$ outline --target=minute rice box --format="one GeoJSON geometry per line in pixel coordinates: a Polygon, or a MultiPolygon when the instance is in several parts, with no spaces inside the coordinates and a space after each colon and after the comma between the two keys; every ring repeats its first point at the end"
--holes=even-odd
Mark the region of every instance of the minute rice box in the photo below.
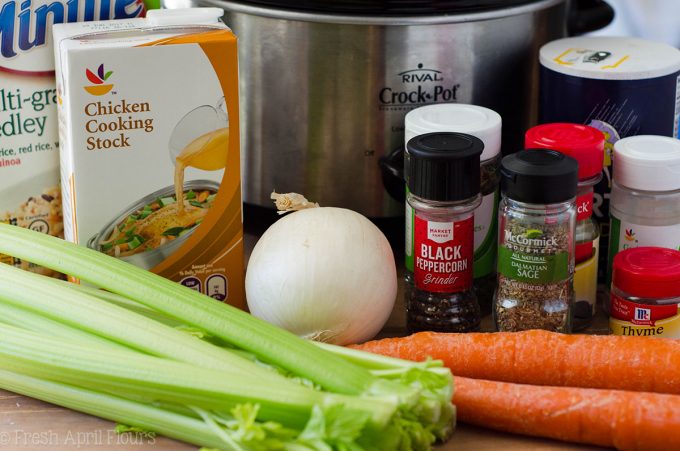
{"type": "MultiPolygon", "coordinates": [[[[141,0],[0,0],[0,192],[0,221],[59,237],[63,237],[63,230],[59,181],[59,151],[53,53],[52,24],[56,23],[110,19],[126,19],[143,16],[147,10],[141,0]]],[[[49,269],[6,255],[0,255],[0,262],[46,275],[59,275],[49,269]]]]}
{"type": "Polygon", "coordinates": [[[65,238],[150,270],[221,301],[244,308],[242,206],[241,202],[237,48],[235,35],[219,21],[223,10],[213,8],[149,11],[148,18],[58,25],[54,27],[56,75],[59,98],[59,128],[65,238]]]}

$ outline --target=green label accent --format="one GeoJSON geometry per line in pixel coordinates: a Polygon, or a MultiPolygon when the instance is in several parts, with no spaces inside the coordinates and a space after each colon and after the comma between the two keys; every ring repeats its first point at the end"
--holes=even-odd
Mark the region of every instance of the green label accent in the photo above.
{"type": "Polygon", "coordinates": [[[482,244],[474,251],[473,274],[473,278],[480,278],[492,273],[494,271],[496,256],[497,238],[499,192],[497,190],[494,195],[494,203],[492,220],[487,230],[487,233],[482,244]]]}
{"type": "Polygon", "coordinates": [[[499,247],[498,264],[498,272],[505,276],[518,281],[541,284],[546,284],[566,280],[569,276],[569,256],[568,252],[561,252],[552,255],[530,254],[513,251],[503,246],[499,247]]]}
{"type": "Polygon", "coordinates": [[[611,217],[610,224],[610,231],[608,253],[608,257],[607,274],[606,285],[608,288],[611,284],[612,270],[613,261],[614,257],[619,251],[620,228],[621,226],[620,220],[612,215],[609,216],[611,217]]]}
{"type": "Polygon", "coordinates": [[[405,219],[406,223],[405,232],[406,236],[405,237],[405,267],[407,271],[414,272],[414,223],[415,213],[408,203],[409,190],[407,185],[405,191],[406,196],[405,207],[405,219]]]}

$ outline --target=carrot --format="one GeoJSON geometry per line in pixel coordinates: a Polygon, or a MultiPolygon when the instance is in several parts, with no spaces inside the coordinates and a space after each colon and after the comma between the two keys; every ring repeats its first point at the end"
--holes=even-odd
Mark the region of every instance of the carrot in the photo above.
{"type": "Polygon", "coordinates": [[[456,390],[453,400],[457,410],[457,417],[459,421],[508,432],[616,448],[626,450],[679,450],[680,444],[680,396],[655,393],[561,387],[535,386],[455,377],[456,390]]]}
{"type": "Polygon", "coordinates": [[[401,338],[393,338],[369,342],[355,347],[369,352],[418,361],[428,358],[441,359],[454,375],[472,378],[541,385],[600,388],[680,394],[680,340],[643,337],[568,335],[538,330],[512,333],[485,333],[451,334],[424,332],[401,338]]]}

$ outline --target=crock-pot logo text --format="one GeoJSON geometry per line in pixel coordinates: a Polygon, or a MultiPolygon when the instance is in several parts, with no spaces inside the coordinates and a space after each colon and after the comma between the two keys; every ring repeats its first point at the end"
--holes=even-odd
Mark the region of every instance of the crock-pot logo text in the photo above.
{"type": "Polygon", "coordinates": [[[383,87],[378,94],[378,98],[381,109],[411,109],[410,107],[433,103],[457,101],[460,84],[448,84],[441,70],[426,67],[421,63],[415,68],[406,70],[397,74],[398,84],[383,87]]]}
{"type": "Polygon", "coordinates": [[[84,110],[86,116],[85,129],[88,135],[85,147],[89,150],[122,149],[131,147],[132,132],[141,133],[151,133],[154,129],[154,119],[145,116],[152,111],[149,102],[129,102],[125,100],[115,101],[99,101],[86,104],[84,110]]]}
{"type": "Polygon", "coordinates": [[[57,23],[130,18],[142,16],[145,11],[143,0],[110,0],[106,1],[92,0],[79,0],[57,1],[44,4],[34,9],[32,7],[34,0],[21,0],[5,2],[0,11],[0,54],[5,58],[11,58],[22,52],[26,52],[35,47],[40,47],[46,44],[48,23],[57,23]]]}

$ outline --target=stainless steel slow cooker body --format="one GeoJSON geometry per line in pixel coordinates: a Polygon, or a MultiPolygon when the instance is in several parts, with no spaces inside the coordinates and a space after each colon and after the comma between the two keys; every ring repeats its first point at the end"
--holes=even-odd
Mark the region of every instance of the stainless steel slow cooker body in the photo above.
{"type": "Polygon", "coordinates": [[[538,50],[542,44],[566,35],[566,0],[543,0],[520,6],[475,13],[434,16],[388,17],[320,14],[248,5],[244,3],[219,0],[198,0],[199,5],[225,8],[225,21],[239,38],[244,182],[244,199],[247,203],[269,207],[271,190],[300,192],[323,205],[351,208],[373,218],[403,215],[403,205],[386,192],[379,160],[403,144],[403,118],[408,111],[422,105],[441,102],[473,103],[494,109],[503,116],[504,148],[515,151],[521,145],[523,132],[535,116],[538,50]]]}
{"type": "MultiPolygon", "coordinates": [[[[130,215],[159,198],[171,196],[175,196],[174,185],[171,185],[149,194],[127,207],[102,228],[100,232],[90,238],[87,243],[88,247],[98,251],[101,247],[101,242],[110,236],[116,226],[124,220],[130,215]]],[[[147,251],[120,258],[122,260],[142,268],[149,270],[156,266],[166,259],[173,253],[186,241],[196,228],[195,226],[193,229],[181,236],[155,249],[147,250],[147,251]]],[[[195,180],[184,183],[184,190],[209,190],[217,192],[220,186],[219,183],[209,180],[195,180]]]]}

